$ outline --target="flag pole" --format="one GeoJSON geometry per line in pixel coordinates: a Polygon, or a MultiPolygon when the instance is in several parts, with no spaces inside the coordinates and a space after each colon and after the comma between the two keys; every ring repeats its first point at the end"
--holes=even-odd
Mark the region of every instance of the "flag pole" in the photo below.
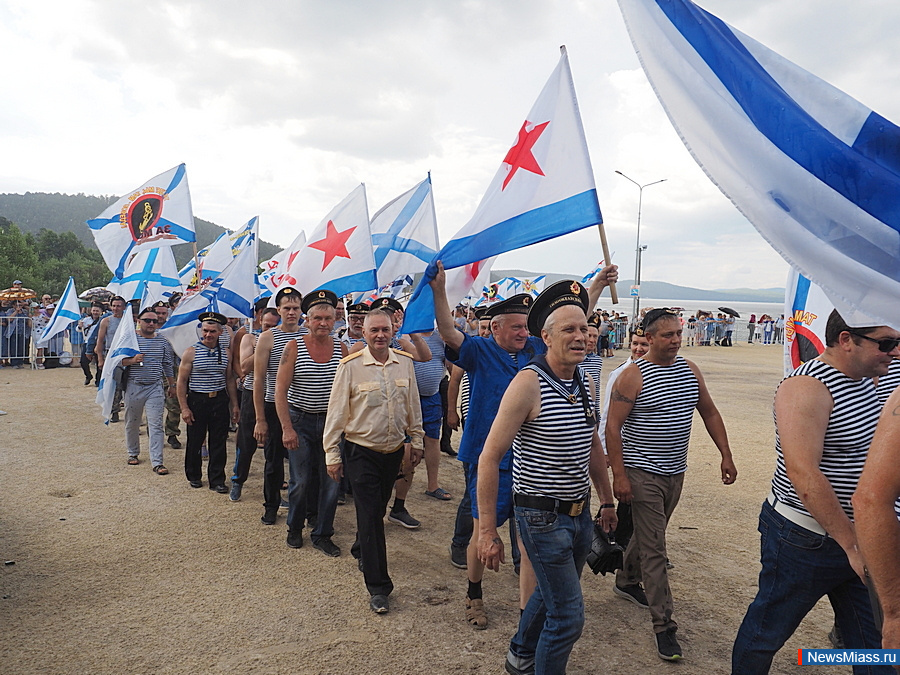
{"type": "MultiPolygon", "coordinates": [[[[597,222],[600,240],[603,254],[603,258],[607,265],[612,264],[604,227],[602,222],[597,222]]],[[[614,283],[609,284],[609,288],[612,304],[618,304],[619,301],[616,287],[614,283]]]]}

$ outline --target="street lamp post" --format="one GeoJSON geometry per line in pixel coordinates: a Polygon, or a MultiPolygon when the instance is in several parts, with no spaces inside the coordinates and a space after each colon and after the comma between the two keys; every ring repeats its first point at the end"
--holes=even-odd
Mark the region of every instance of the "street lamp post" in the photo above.
{"type": "Polygon", "coordinates": [[[632,323],[632,328],[637,327],[640,307],[640,293],[639,288],[641,281],[641,262],[642,252],[647,249],[646,245],[642,246],[640,242],[640,232],[642,201],[642,193],[644,188],[664,182],[667,179],[662,179],[642,185],[629,177],[618,170],[615,170],[616,173],[636,185],[639,189],[639,200],[637,218],[636,252],[635,271],[635,278],[634,283],[638,288],[638,294],[634,296],[632,323]]]}

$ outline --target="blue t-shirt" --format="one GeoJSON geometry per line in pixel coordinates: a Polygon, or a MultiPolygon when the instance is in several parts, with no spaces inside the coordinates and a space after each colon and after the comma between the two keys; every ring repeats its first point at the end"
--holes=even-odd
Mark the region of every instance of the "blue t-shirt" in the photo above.
{"type": "MultiPolygon", "coordinates": [[[[458,352],[458,358],[453,359],[453,350],[447,348],[447,357],[468,373],[470,387],[469,412],[460,445],[458,458],[463,462],[477,463],[484,444],[497,413],[502,396],[517,373],[528,364],[532,357],[546,352],[546,347],[542,340],[530,336],[524,348],[513,356],[498,345],[492,337],[485,338],[465,335],[458,352]]],[[[512,453],[508,451],[499,465],[504,469],[511,469],[512,453]]]]}

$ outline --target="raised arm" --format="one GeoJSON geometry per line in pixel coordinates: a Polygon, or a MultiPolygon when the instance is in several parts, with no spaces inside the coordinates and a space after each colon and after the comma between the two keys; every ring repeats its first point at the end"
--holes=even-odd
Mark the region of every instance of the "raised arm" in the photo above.
{"type": "Polygon", "coordinates": [[[432,289],[435,311],[435,317],[439,333],[446,345],[454,350],[458,350],[464,339],[463,333],[457,330],[453,319],[446,292],[446,274],[442,264],[439,260],[436,264],[438,270],[434,278],[429,283],[432,289]]]}

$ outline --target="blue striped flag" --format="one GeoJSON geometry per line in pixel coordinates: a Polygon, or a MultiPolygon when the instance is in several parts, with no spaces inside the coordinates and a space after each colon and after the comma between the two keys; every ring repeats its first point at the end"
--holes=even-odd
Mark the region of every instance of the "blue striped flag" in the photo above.
{"type": "Polygon", "coordinates": [[[73,277],[70,276],[66,287],[62,296],[54,309],[52,317],[35,344],[40,347],[46,345],[50,339],[64,330],[71,323],[81,318],[79,305],[73,277]]]}
{"type": "Polygon", "coordinates": [[[857,101],[687,0],[618,0],[637,54],[650,82],[685,145],[710,178],[787,262],[823,289],[849,325],[900,324],[900,166],[900,128],[857,101]]]}

